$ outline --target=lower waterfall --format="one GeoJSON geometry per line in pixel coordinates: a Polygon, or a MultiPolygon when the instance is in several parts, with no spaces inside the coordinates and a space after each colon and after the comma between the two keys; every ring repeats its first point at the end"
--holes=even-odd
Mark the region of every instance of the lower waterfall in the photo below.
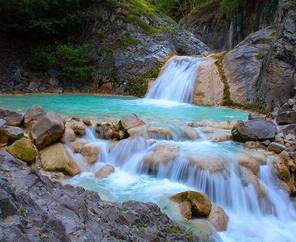
{"type": "Polygon", "coordinates": [[[166,65],[161,73],[144,98],[157,99],[169,101],[179,102],[192,103],[194,86],[196,77],[198,73],[197,71],[199,66],[203,60],[200,58],[195,57],[175,56],[169,60],[168,64],[166,65]]]}

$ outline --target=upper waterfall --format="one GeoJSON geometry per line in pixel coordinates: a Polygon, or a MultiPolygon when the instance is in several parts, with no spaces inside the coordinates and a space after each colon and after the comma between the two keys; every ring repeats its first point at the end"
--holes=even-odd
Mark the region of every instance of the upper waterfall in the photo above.
{"type": "Polygon", "coordinates": [[[176,56],[171,58],[168,63],[165,67],[148,92],[145,96],[146,98],[166,100],[169,101],[181,102],[192,103],[194,87],[196,77],[198,68],[202,60],[201,58],[180,56],[176,56]]]}

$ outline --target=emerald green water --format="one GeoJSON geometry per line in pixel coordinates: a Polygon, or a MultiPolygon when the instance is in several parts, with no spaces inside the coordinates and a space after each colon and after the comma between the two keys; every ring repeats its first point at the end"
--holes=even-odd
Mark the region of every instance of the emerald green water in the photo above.
{"type": "Polygon", "coordinates": [[[37,104],[41,105],[46,111],[53,111],[61,115],[66,120],[70,120],[73,116],[77,116],[81,118],[88,118],[92,121],[101,121],[105,120],[112,121],[118,120],[131,113],[136,113],[145,123],[161,123],[178,124],[188,122],[196,122],[205,119],[209,119],[215,121],[227,121],[246,120],[248,116],[246,112],[218,107],[212,107],[198,106],[190,104],[165,101],[161,100],[143,99],[129,97],[107,96],[66,94],[60,95],[48,94],[30,94],[22,96],[6,95],[0,95],[0,106],[6,106],[12,109],[26,112],[32,105],[37,104]]]}

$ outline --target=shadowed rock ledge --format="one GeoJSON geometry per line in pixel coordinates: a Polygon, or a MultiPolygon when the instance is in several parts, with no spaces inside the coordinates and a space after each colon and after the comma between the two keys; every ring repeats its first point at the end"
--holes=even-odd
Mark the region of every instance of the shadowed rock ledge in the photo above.
{"type": "Polygon", "coordinates": [[[19,160],[13,157],[8,152],[0,151],[0,241],[100,241],[199,241],[198,237],[175,222],[169,219],[167,215],[162,213],[156,204],[133,201],[125,202],[121,204],[101,200],[99,195],[93,191],[88,191],[79,186],[75,188],[69,184],[64,185],[56,181],[52,181],[47,177],[42,175],[37,169],[27,167],[19,160]],[[179,228],[175,230],[171,228],[179,228]]]}

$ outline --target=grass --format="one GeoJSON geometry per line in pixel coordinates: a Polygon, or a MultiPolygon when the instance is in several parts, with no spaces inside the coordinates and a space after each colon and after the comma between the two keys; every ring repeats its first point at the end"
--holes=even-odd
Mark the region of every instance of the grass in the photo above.
{"type": "Polygon", "coordinates": [[[265,54],[261,53],[259,53],[256,57],[257,60],[260,60],[264,58],[265,56],[265,54]]]}

